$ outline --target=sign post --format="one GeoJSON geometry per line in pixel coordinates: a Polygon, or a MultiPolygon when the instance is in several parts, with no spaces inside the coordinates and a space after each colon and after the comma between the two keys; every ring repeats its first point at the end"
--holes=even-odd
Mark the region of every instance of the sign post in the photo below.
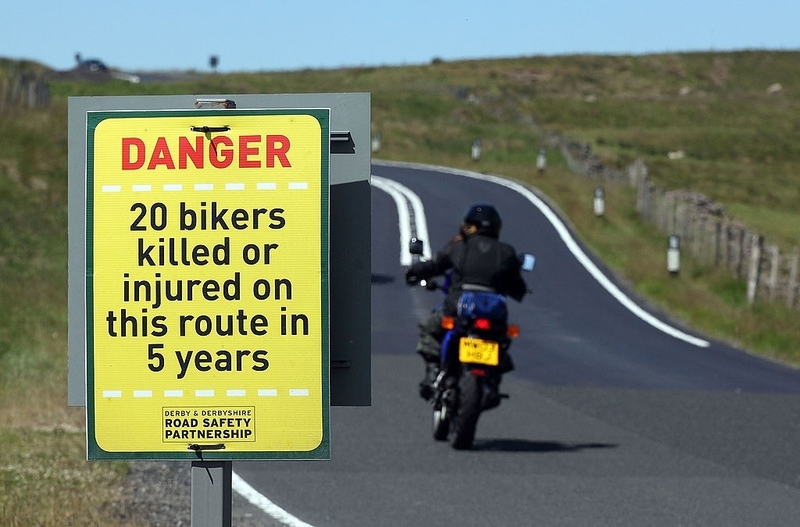
{"type": "Polygon", "coordinates": [[[329,419],[328,210],[330,110],[274,110],[228,110],[100,111],[87,113],[86,230],[86,276],[87,438],[89,459],[329,459],[329,419]]]}

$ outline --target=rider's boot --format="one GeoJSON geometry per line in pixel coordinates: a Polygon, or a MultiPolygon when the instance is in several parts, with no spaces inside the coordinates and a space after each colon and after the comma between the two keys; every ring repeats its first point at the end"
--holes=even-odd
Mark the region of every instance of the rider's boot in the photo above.
{"type": "Polygon", "coordinates": [[[497,407],[500,403],[501,397],[499,391],[499,386],[501,379],[500,375],[489,377],[485,380],[485,387],[482,405],[483,410],[488,410],[497,407]]]}
{"type": "Polygon", "coordinates": [[[425,373],[423,379],[419,384],[419,392],[421,397],[427,401],[433,397],[434,393],[434,389],[433,385],[440,371],[438,360],[431,360],[427,357],[423,357],[425,360],[425,373]]]}

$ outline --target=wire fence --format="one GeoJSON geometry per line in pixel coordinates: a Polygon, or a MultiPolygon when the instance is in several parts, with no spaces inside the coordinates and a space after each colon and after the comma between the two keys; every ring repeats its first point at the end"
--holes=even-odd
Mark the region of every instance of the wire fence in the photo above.
{"type": "Polygon", "coordinates": [[[772,302],[783,302],[791,309],[800,309],[798,274],[800,263],[800,248],[796,247],[789,253],[782,252],[777,245],[767,243],[763,236],[751,230],[745,225],[726,215],[723,208],[700,193],[685,191],[667,191],[656,187],[650,180],[646,164],[639,159],[621,171],[606,167],[586,143],[576,141],[553,134],[549,136],[549,142],[559,148],[572,171],[584,176],[615,184],[627,184],[636,189],[636,208],[640,216],[671,236],[679,236],[681,250],[687,251],[702,264],[723,269],[747,283],[747,302],[752,305],[757,299],[772,302]]]}
{"type": "Polygon", "coordinates": [[[42,75],[25,71],[13,64],[7,71],[5,75],[0,75],[0,112],[7,109],[21,107],[34,108],[48,106],[50,99],[50,95],[48,83],[42,75]]]}

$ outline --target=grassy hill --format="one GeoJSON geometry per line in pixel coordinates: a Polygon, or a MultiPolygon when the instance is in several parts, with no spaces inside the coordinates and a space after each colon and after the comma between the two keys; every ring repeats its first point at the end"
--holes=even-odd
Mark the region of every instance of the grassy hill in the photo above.
{"type": "Polygon", "coordinates": [[[540,188],[570,220],[585,242],[645,298],[714,338],[725,339],[760,354],[800,365],[800,312],[775,304],[746,305],[744,282],[685,257],[680,279],[670,279],[665,269],[666,243],[664,234],[638,220],[633,189],[622,186],[606,187],[607,214],[600,220],[591,213],[595,181],[573,175],[558,152],[550,150],[548,169],[540,175],[535,169],[536,155],[550,132],[587,142],[609,167],[624,167],[637,158],[646,161],[652,181],[662,189],[689,189],[710,196],[731,214],[788,252],[800,243],[800,52],[745,51],[733,53],[703,53],[636,56],[580,56],[530,57],[487,61],[433,62],[428,65],[215,75],[181,71],[180,80],[139,83],[50,76],[42,65],[0,60],[0,399],[0,485],[0,525],[61,524],[65,514],[79,524],[113,525],[101,505],[113,498],[124,464],[83,462],[83,411],[66,407],[67,159],[67,97],[75,95],[138,95],[349,92],[372,92],[373,131],[382,134],[378,158],[461,167],[515,178],[540,188]],[[49,104],[30,108],[14,98],[8,86],[21,75],[48,80],[49,104]],[[471,143],[479,137],[483,154],[477,163],[470,158],[471,143]],[[681,160],[669,159],[668,152],[683,151],[681,160]]]}

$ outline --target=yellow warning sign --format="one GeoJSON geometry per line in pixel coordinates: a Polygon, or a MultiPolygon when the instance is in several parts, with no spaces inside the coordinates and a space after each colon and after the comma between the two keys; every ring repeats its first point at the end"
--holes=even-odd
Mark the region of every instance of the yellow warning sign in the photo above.
{"type": "Polygon", "coordinates": [[[87,206],[87,407],[90,435],[90,458],[148,457],[194,457],[194,450],[208,446],[205,457],[322,458],[328,457],[328,337],[327,230],[329,110],[226,110],[222,111],[96,112],[88,113],[87,206]]]}

